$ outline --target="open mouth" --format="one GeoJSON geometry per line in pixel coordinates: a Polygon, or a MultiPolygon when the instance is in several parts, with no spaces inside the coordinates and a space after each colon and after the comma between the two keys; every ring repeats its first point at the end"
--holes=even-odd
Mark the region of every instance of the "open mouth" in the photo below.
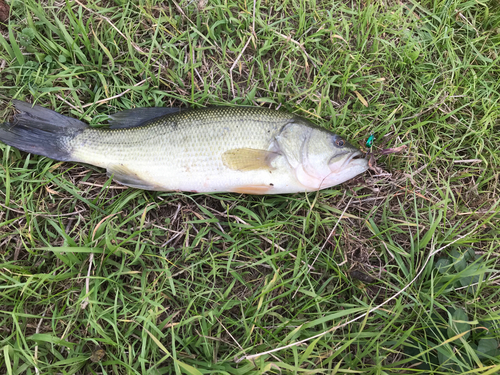
{"type": "Polygon", "coordinates": [[[363,153],[359,151],[355,152],[346,159],[342,166],[342,167],[346,166],[352,162],[356,160],[367,160],[363,157],[363,153]]]}
{"type": "Polygon", "coordinates": [[[336,156],[330,160],[329,166],[332,173],[338,173],[346,168],[365,167],[367,168],[368,164],[368,159],[364,158],[363,153],[359,151],[351,152],[350,151],[349,155],[344,154],[336,156]],[[336,159],[341,159],[337,161],[336,159]]]}

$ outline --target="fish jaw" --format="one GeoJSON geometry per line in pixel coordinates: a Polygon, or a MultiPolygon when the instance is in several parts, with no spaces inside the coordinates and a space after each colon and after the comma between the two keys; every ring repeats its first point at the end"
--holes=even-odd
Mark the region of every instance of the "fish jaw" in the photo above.
{"type": "Polygon", "coordinates": [[[340,157],[333,159],[330,163],[330,168],[331,172],[325,179],[324,183],[329,186],[332,186],[340,184],[368,170],[368,160],[365,158],[361,158],[362,154],[361,152],[356,150],[340,157]]]}
{"type": "Polygon", "coordinates": [[[364,172],[368,169],[368,161],[364,158],[358,158],[363,154],[357,150],[334,157],[334,162],[330,164],[330,170],[326,172],[321,176],[309,172],[308,168],[303,164],[298,165],[295,170],[295,174],[296,178],[307,191],[314,191],[324,189],[338,185],[364,172]]]}

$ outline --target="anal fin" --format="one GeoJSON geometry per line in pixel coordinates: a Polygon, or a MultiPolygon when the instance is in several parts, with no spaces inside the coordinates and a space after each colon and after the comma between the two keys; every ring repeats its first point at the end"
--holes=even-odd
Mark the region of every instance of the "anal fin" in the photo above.
{"type": "Polygon", "coordinates": [[[166,190],[159,187],[153,183],[147,181],[142,178],[136,173],[132,171],[124,165],[117,164],[107,167],[107,175],[113,178],[113,180],[123,185],[139,189],[147,190],[160,191],[166,190]]]}

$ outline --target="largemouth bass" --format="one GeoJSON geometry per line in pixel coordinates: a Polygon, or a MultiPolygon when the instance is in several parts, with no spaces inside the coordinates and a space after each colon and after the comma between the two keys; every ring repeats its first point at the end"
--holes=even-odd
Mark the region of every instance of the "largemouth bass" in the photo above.
{"type": "Polygon", "coordinates": [[[201,109],[185,110],[158,107],[131,109],[110,116],[110,128],[93,128],[76,119],[64,116],[48,109],[15,100],[14,105],[19,112],[11,123],[0,124],[0,141],[24,151],[62,161],[82,162],[105,168],[109,176],[119,183],[136,188],[160,191],[227,192],[254,194],[277,194],[314,191],[337,185],[367,170],[368,161],[361,157],[362,153],[341,137],[317,126],[305,119],[290,113],[255,107],[210,107],[201,109]]]}

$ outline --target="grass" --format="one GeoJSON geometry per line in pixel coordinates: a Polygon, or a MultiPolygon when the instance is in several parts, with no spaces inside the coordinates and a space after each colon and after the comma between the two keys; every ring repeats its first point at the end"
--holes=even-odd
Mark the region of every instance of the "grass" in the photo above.
{"type": "Polygon", "coordinates": [[[500,124],[500,10],[494,1],[255,1],[218,0],[183,2],[10,0],[10,23],[0,30],[0,114],[6,120],[13,114],[11,98],[29,100],[96,125],[106,123],[106,115],[126,108],[148,106],[259,105],[287,109],[346,136],[361,147],[372,133],[376,135],[375,149],[407,145],[405,152],[377,158],[381,173],[369,172],[343,185],[314,194],[257,197],[232,194],[212,195],[150,192],[124,188],[107,179],[100,168],[58,162],[21,152],[1,144],[0,193],[0,374],[138,374],[244,374],[281,373],[446,374],[455,373],[492,374],[500,372],[499,258],[500,238],[500,124]]]}

